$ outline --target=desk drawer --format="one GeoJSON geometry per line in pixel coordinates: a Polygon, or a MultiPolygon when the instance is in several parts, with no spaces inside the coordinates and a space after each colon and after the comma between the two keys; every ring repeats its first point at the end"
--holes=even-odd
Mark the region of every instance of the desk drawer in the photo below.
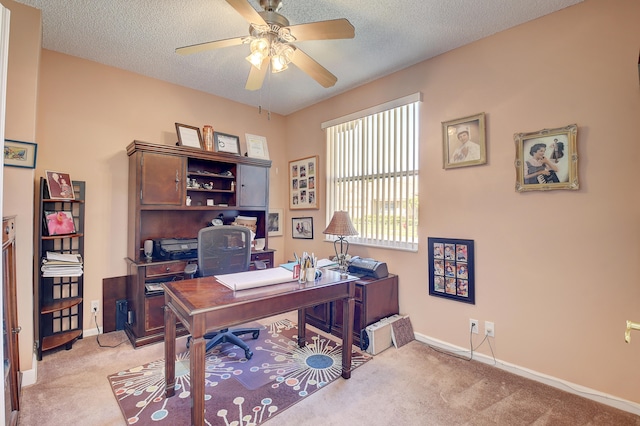
{"type": "Polygon", "coordinates": [[[259,260],[265,262],[271,262],[273,257],[273,253],[267,252],[266,253],[262,252],[252,252],[251,259],[252,261],[259,260]]]}
{"type": "Polygon", "coordinates": [[[147,266],[145,274],[146,278],[155,278],[167,275],[174,274],[183,273],[186,266],[188,262],[184,261],[176,261],[178,262],[165,263],[147,266]]]}
{"type": "Polygon", "coordinates": [[[254,262],[257,261],[261,261],[265,263],[267,268],[273,268],[273,251],[268,251],[264,252],[252,252],[251,259],[250,270],[256,270],[254,262]]]}

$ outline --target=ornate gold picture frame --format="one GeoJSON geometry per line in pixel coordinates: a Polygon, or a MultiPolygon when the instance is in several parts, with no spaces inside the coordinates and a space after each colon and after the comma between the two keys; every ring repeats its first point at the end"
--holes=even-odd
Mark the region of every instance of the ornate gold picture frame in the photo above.
{"type": "Polygon", "coordinates": [[[514,139],[516,146],[516,157],[515,161],[516,173],[516,180],[515,189],[519,192],[537,190],[547,190],[564,189],[575,190],[579,189],[578,171],[577,136],[577,124],[572,124],[564,127],[552,129],[545,129],[535,132],[514,134],[514,139]]]}

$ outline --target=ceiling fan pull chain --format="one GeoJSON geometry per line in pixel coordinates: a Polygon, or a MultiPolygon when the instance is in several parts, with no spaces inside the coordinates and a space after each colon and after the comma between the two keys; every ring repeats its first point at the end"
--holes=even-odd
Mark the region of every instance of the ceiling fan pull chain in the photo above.
{"type": "MultiPolygon", "coordinates": [[[[271,76],[272,72],[268,72],[268,105],[267,118],[269,122],[271,118],[271,76]]],[[[271,61],[269,61],[269,67],[268,71],[271,71],[271,61]]]]}

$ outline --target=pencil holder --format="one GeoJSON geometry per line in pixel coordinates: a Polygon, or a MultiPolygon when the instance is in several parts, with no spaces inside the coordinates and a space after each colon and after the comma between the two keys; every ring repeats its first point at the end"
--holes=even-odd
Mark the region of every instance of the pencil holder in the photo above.
{"type": "Polygon", "coordinates": [[[308,267],[305,272],[306,276],[306,280],[309,282],[311,282],[315,281],[316,272],[316,268],[312,267],[308,267]]]}

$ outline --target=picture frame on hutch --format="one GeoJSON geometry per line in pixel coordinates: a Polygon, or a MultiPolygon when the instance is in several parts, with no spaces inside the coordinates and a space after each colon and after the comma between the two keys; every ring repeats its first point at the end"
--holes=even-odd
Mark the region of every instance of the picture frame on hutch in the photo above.
{"type": "Polygon", "coordinates": [[[274,209],[269,209],[267,225],[268,233],[268,237],[278,236],[283,236],[283,231],[282,227],[284,222],[284,213],[283,209],[273,208],[274,209]]]}
{"type": "Polygon", "coordinates": [[[475,290],[474,241],[465,239],[453,239],[428,237],[429,282],[429,295],[458,301],[475,305],[475,290]]]}
{"type": "Polygon", "coordinates": [[[239,137],[234,135],[227,134],[219,132],[214,132],[214,147],[216,152],[222,152],[240,155],[240,148],[239,137]]]}
{"type": "Polygon", "coordinates": [[[292,218],[292,238],[297,239],[313,239],[313,217],[299,217],[297,218],[292,218]]]}
{"type": "Polygon", "coordinates": [[[270,160],[267,142],[266,138],[264,136],[252,135],[253,134],[245,134],[247,151],[247,156],[251,158],[265,159],[270,160]]]}
{"type": "Polygon", "coordinates": [[[289,207],[291,210],[310,209],[319,209],[318,198],[319,182],[317,173],[318,169],[318,155],[291,161],[289,163],[289,207]]]}
{"type": "Polygon", "coordinates": [[[4,165],[7,166],[17,167],[34,169],[36,167],[37,151],[37,144],[29,142],[25,142],[14,140],[9,140],[5,139],[4,146],[4,165]]]}
{"type": "Polygon", "coordinates": [[[486,164],[486,155],[485,112],[474,115],[449,121],[442,122],[443,142],[443,168],[446,169],[486,164]]]}
{"type": "Polygon", "coordinates": [[[545,129],[534,132],[514,134],[514,141],[516,145],[516,181],[515,188],[517,192],[540,190],[549,190],[564,189],[575,190],[579,189],[577,142],[577,124],[572,124],[567,126],[553,129],[545,129]]]}
{"type": "Polygon", "coordinates": [[[176,121],[175,125],[178,138],[177,145],[195,148],[204,149],[202,135],[199,127],[191,126],[185,124],[177,123],[176,121]]]}

